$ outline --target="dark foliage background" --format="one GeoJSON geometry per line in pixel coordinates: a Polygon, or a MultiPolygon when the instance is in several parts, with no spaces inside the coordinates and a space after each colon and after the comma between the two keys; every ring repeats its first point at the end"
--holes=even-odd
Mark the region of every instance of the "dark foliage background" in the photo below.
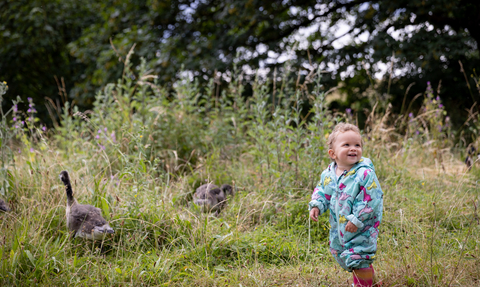
{"type": "Polygon", "coordinates": [[[272,80],[274,71],[281,73],[286,67],[283,55],[290,50],[292,70],[303,70],[303,76],[316,67],[331,67],[323,79],[326,90],[337,86],[347,97],[333,102],[330,108],[343,110],[350,107],[363,120],[366,109],[371,110],[373,101],[391,102],[395,113],[415,112],[420,106],[420,100],[412,101],[417,94],[425,91],[428,81],[436,89],[440,84],[440,94],[454,125],[463,129],[468,116],[468,111],[480,97],[472,76],[479,65],[480,17],[480,2],[461,0],[432,0],[426,1],[388,0],[321,1],[301,0],[279,1],[236,1],[144,0],[122,1],[25,0],[15,1],[0,1],[0,80],[9,82],[9,90],[4,106],[10,105],[8,98],[34,98],[41,116],[50,121],[44,103],[50,99],[59,107],[65,99],[62,95],[66,95],[83,109],[91,108],[96,91],[119,78],[123,67],[122,61],[135,43],[133,63],[139,65],[141,57],[145,58],[150,69],[159,76],[159,83],[168,87],[178,78],[182,69],[189,72],[201,82],[210,78],[216,71],[228,76],[235,64],[246,71],[254,71],[261,67],[269,72],[268,77],[272,80]],[[342,46],[335,45],[340,27],[350,27],[345,33],[351,40],[342,46]],[[298,46],[295,36],[302,28],[309,28],[310,34],[302,38],[302,43],[298,46]],[[382,79],[374,79],[374,75],[383,67],[380,63],[394,74],[385,73],[382,79]],[[369,88],[377,91],[374,98],[367,96],[369,88]]]}

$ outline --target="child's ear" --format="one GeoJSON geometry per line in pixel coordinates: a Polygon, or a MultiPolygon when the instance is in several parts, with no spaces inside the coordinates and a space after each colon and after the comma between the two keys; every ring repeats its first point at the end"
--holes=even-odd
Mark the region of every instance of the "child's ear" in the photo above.
{"type": "Polygon", "coordinates": [[[333,149],[329,149],[328,152],[329,155],[331,159],[335,159],[336,157],[333,149]]]}

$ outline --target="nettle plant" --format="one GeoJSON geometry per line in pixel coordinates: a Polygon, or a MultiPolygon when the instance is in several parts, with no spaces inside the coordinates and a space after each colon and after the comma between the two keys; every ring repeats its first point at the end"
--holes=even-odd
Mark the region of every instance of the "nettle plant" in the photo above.
{"type": "Polygon", "coordinates": [[[440,84],[436,94],[432,87],[430,82],[427,82],[427,89],[424,94],[424,98],[422,106],[416,116],[410,111],[406,120],[408,123],[407,125],[406,136],[434,146],[438,148],[442,148],[450,143],[451,128],[450,119],[447,115],[445,108],[441,101],[439,94],[440,84]]]}
{"type": "MultiPolygon", "coordinates": [[[[45,150],[47,145],[46,136],[47,129],[45,125],[41,123],[38,117],[33,100],[28,97],[28,109],[26,112],[19,110],[18,106],[22,101],[18,95],[16,100],[12,101],[12,105],[10,109],[5,112],[1,108],[0,137],[1,164],[0,179],[1,185],[0,194],[5,195],[9,189],[12,175],[8,170],[15,164],[14,155],[26,152],[30,163],[32,166],[34,157],[35,149],[45,150]]],[[[0,106],[3,101],[3,96],[8,90],[8,86],[6,82],[0,82],[0,106]]]]}
{"type": "MultiPolygon", "coordinates": [[[[12,151],[8,143],[9,143],[12,138],[12,134],[8,125],[6,117],[13,110],[11,109],[4,114],[3,109],[0,108],[1,115],[0,128],[0,159],[1,163],[0,178],[0,195],[5,196],[10,186],[8,179],[8,168],[13,161],[12,151]]],[[[4,82],[0,82],[0,106],[2,106],[3,99],[3,95],[7,92],[8,88],[7,82],[2,81],[4,82]]]]}
{"type": "Polygon", "coordinates": [[[216,148],[240,143],[243,125],[238,121],[246,116],[244,103],[238,102],[241,96],[238,83],[233,80],[229,88],[236,91],[231,97],[227,91],[216,97],[211,97],[216,88],[213,81],[205,88],[201,87],[197,81],[191,81],[187,72],[179,73],[184,76],[173,85],[173,92],[168,92],[157,84],[155,75],[150,75],[143,58],[140,65],[134,69],[130,61],[131,52],[126,58],[123,75],[117,82],[109,84],[101,91],[97,93],[92,111],[84,114],[74,106],[71,110],[67,104],[64,110],[60,132],[58,138],[66,148],[72,148],[91,154],[98,154],[103,160],[107,159],[108,164],[113,173],[119,171],[137,174],[145,173],[150,169],[165,173],[179,174],[193,169],[198,162],[216,148]]]}
{"type": "Polygon", "coordinates": [[[332,118],[326,108],[325,95],[321,92],[320,71],[316,73],[310,73],[303,85],[284,81],[278,94],[269,90],[268,85],[256,83],[253,87],[254,93],[251,106],[252,122],[249,131],[249,135],[253,144],[251,152],[256,158],[258,163],[257,170],[262,178],[276,185],[276,187],[289,192],[293,190],[312,189],[316,183],[317,176],[328,162],[325,150],[325,138],[333,125],[332,118]],[[306,100],[311,107],[306,116],[303,109],[306,100]],[[311,91],[307,87],[313,82],[313,87],[311,91]],[[275,103],[269,99],[276,99],[275,103]],[[273,109],[273,113],[269,112],[273,109]]]}

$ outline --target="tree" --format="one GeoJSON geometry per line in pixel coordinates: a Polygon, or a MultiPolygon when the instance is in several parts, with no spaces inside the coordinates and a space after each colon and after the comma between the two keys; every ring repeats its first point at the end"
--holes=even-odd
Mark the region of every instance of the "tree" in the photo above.
{"type": "MultiPolygon", "coordinates": [[[[441,95],[458,125],[466,116],[458,111],[471,107],[478,95],[468,90],[459,62],[463,64],[467,76],[480,63],[478,51],[480,3],[463,0],[438,0],[418,1],[396,0],[352,0],[317,1],[309,0],[266,1],[170,0],[140,0],[128,1],[108,0],[97,3],[89,2],[78,7],[68,0],[65,12],[55,23],[69,20],[78,33],[50,43],[62,58],[45,66],[57,66],[68,58],[70,88],[70,97],[87,107],[91,104],[95,91],[107,83],[114,81],[122,74],[122,59],[135,43],[133,63],[139,63],[140,56],[147,59],[149,67],[158,75],[160,84],[169,85],[177,79],[182,68],[203,82],[212,77],[215,70],[229,74],[233,65],[254,70],[261,67],[273,73],[274,68],[282,72],[286,51],[291,50],[291,62],[294,68],[303,70],[330,67],[330,75],[324,78],[326,88],[345,83],[340,89],[347,94],[347,101],[337,103],[338,108],[352,107],[360,112],[371,103],[362,92],[373,86],[378,92],[377,100],[392,99],[397,112],[402,112],[402,104],[407,87],[414,83],[405,99],[408,104],[417,93],[425,91],[427,80],[437,86],[442,79],[441,95]],[[386,72],[382,81],[371,79],[386,66],[397,73],[392,77],[386,72]],[[301,29],[308,29],[308,35],[300,36],[301,29]],[[343,27],[348,27],[344,33],[338,33],[343,27]]],[[[38,62],[38,57],[21,59],[25,66],[38,62]]],[[[8,16],[17,12],[8,1],[8,16]]],[[[11,39],[4,38],[2,43],[12,46],[11,39]]],[[[9,48],[11,58],[16,56],[13,48],[9,48]]],[[[38,54],[43,53],[30,44],[38,54]]],[[[12,31],[18,28],[9,23],[12,31]]],[[[34,40],[36,35],[26,34],[34,40]]],[[[19,15],[26,14],[20,9],[19,15]]],[[[59,1],[52,5],[60,6],[59,1]]],[[[35,71],[44,71],[38,67],[35,71]]]]}
{"type": "Polygon", "coordinates": [[[370,83],[365,76],[365,67],[372,76],[379,70],[378,62],[385,62],[396,73],[390,81],[390,73],[386,74],[378,89],[392,98],[396,112],[406,111],[406,107],[416,94],[425,92],[428,80],[437,87],[441,81],[440,95],[455,124],[460,126],[468,115],[465,109],[469,109],[479,98],[477,93],[469,89],[467,81],[473,88],[474,82],[469,76],[480,63],[478,46],[480,42],[478,30],[480,23],[480,3],[460,0],[454,1],[437,0],[423,1],[358,1],[358,5],[349,10],[342,11],[341,19],[346,19],[350,14],[354,19],[349,32],[354,37],[362,33],[367,36],[364,41],[356,40],[343,48],[328,51],[327,61],[334,62],[341,68],[336,71],[336,75],[350,67],[355,67],[351,75],[345,79],[346,84],[343,90],[348,93],[348,103],[361,101],[361,94],[354,90],[360,88],[363,92],[370,83]],[[411,88],[404,104],[404,94],[410,84],[414,84],[411,88]]]}
{"type": "MultiPolygon", "coordinates": [[[[27,97],[33,98],[37,103],[43,103],[45,98],[59,99],[58,95],[59,91],[58,86],[62,87],[62,77],[64,80],[66,90],[72,89],[74,83],[82,81],[79,71],[84,69],[84,65],[71,56],[67,47],[68,43],[77,40],[82,33],[82,29],[99,20],[95,13],[95,1],[49,0],[20,0],[18,1],[0,1],[0,81],[8,81],[9,89],[5,99],[14,99],[19,95],[26,101],[27,97]]],[[[41,115],[48,121],[45,105],[36,105],[41,115]]],[[[3,105],[11,105],[10,101],[4,101],[3,105]]]]}

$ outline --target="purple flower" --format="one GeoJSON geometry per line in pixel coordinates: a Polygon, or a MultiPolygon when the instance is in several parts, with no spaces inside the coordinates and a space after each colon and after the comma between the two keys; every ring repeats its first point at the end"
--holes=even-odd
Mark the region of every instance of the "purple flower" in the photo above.
{"type": "Polygon", "coordinates": [[[440,109],[444,107],[443,104],[439,104],[439,107],[440,109]]]}
{"type": "Polygon", "coordinates": [[[98,131],[99,135],[101,133],[101,129],[99,129],[98,131]]]}
{"type": "Polygon", "coordinates": [[[413,118],[413,113],[409,113],[409,117],[412,118],[413,118]]]}
{"type": "Polygon", "coordinates": [[[17,112],[18,110],[17,105],[14,105],[13,108],[14,112],[17,112]]]}
{"type": "Polygon", "coordinates": [[[349,108],[347,108],[346,111],[348,115],[351,115],[352,110],[349,108]]]}
{"type": "Polygon", "coordinates": [[[32,148],[30,148],[30,152],[32,152],[33,154],[34,150],[33,148],[32,148]]]}
{"type": "Polygon", "coordinates": [[[96,139],[99,139],[100,138],[99,135],[96,135],[96,139]]]}
{"type": "Polygon", "coordinates": [[[19,147],[18,152],[19,153],[21,153],[21,149],[19,147]]]}
{"type": "Polygon", "coordinates": [[[42,129],[44,131],[46,131],[46,126],[43,126],[42,129]]]}
{"type": "Polygon", "coordinates": [[[13,121],[15,122],[17,120],[16,117],[13,117],[13,121]]]}
{"type": "Polygon", "coordinates": [[[437,101],[440,101],[440,97],[438,95],[436,98],[437,101]]]}
{"type": "Polygon", "coordinates": [[[420,133],[417,129],[416,134],[416,135],[420,135],[418,134],[420,133]]]}
{"type": "Polygon", "coordinates": [[[32,100],[32,99],[33,98],[29,97],[27,98],[30,103],[32,100]]]}
{"type": "Polygon", "coordinates": [[[107,132],[107,128],[105,126],[104,131],[107,132]]]}
{"type": "Polygon", "coordinates": [[[431,85],[430,81],[427,81],[427,85],[430,86],[431,85]]]}
{"type": "Polygon", "coordinates": [[[115,144],[116,141],[116,138],[114,130],[111,135],[112,140],[115,144]]]}
{"type": "Polygon", "coordinates": [[[27,111],[27,113],[29,113],[33,111],[29,108],[27,111]]]}

